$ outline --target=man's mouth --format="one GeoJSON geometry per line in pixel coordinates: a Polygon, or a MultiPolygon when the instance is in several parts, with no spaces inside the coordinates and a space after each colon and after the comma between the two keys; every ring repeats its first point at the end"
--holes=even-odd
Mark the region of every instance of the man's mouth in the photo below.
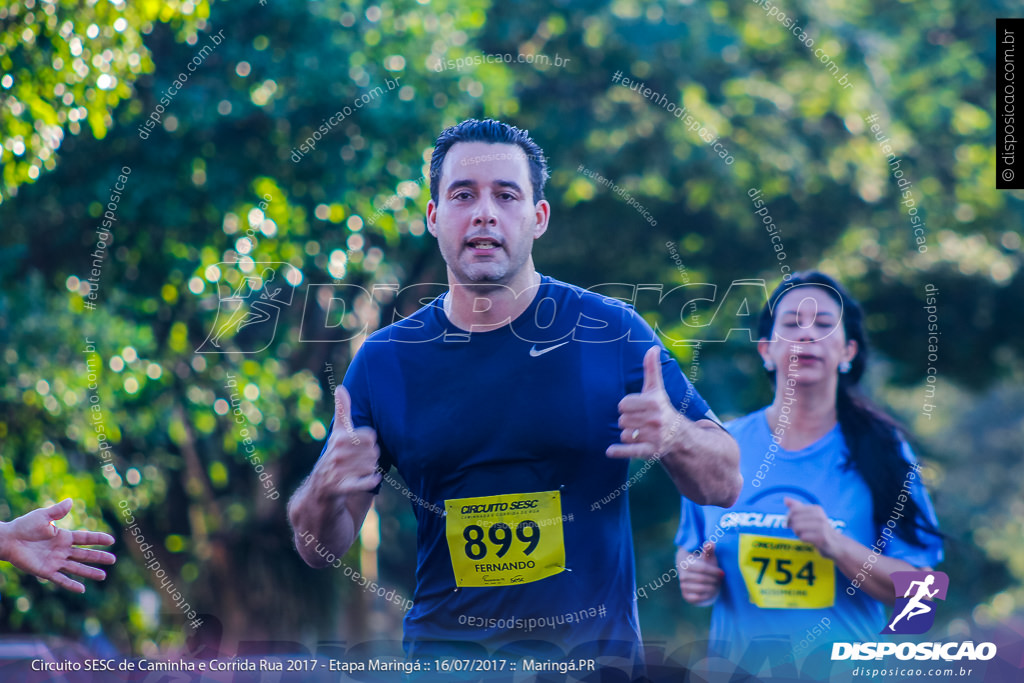
{"type": "Polygon", "coordinates": [[[475,251],[482,252],[488,252],[498,249],[500,246],[499,242],[494,239],[486,237],[476,237],[466,241],[466,245],[475,251]]]}

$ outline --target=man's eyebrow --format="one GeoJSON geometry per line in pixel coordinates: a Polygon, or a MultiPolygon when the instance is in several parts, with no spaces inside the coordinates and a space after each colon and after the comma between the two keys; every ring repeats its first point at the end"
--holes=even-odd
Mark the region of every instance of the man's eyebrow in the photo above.
{"type": "Polygon", "coordinates": [[[524,193],[522,189],[516,182],[508,180],[498,180],[493,183],[499,187],[512,189],[520,193],[524,193]]]}
{"type": "Polygon", "coordinates": [[[447,189],[448,193],[449,192],[456,189],[465,188],[475,188],[476,186],[475,181],[468,179],[461,179],[459,180],[455,180],[450,183],[447,189]]]}
{"type": "MultiPolygon", "coordinates": [[[[464,188],[476,188],[477,184],[474,180],[466,179],[459,179],[451,182],[448,186],[447,191],[450,192],[457,189],[464,188]]],[[[520,185],[514,181],[508,180],[496,180],[493,184],[500,188],[505,188],[513,190],[521,194],[524,194],[520,185]]]]}

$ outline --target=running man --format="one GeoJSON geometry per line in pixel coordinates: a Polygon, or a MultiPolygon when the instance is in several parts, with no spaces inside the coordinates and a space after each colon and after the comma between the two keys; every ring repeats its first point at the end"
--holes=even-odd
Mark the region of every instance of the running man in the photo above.
{"type": "Polygon", "coordinates": [[[930,574],[922,581],[914,581],[910,583],[903,597],[907,598],[914,589],[915,586],[919,586],[917,592],[904,607],[904,608],[888,627],[890,631],[895,631],[895,624],[905,617],[908,622],[912,617],[930,612],[933,608],[923,603],[922,600],[932,598],[940,591],[937,587],[933,592],[927,589],[934,583],[935,579],[934,574],[930,574]]]}
{"type": "Polygon", "coordinates": [[[498,121],[467,120],[441,133],[432,155],[427,224],[447,265],[449,290],[410,316],[371,335],[356,354],[336,395],[336,412],[327,442],[312,472],[288,504],[298,552],[314,568],[327,564],[309,540],[341,557],[354,542],[384,474],[394,466],[422,505],[412,506],[418,522],[415,603],[404,619],[405,649],[413,658],[447,653],[440,643],[459,643],[480,653],[535,653],[546,658],[616,656],[631,667],[641,656],[628,495],[592,511],[592,504],[626,483],[630,459],[658,457],[681,494],[699,504],[730,505],[741,487],[737,447],[643,319],[627,305],[537,273],[531,246],[548,228],[550,206],[542,194],[547,172],[542,151],[526,132],[498,121]]]}

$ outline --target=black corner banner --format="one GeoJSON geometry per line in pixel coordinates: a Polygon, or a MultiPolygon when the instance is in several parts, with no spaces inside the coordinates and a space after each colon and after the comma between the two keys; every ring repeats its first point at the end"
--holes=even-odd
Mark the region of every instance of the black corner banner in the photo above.
{"type": "Polygon", "coordinates": [[[1006,190],[1024,189],[1022,175],[1023,165],[1021,152],[1021,131],[1017,105],[1015,99],[1018,84],[1017,71],[1019,62],[1018,47],[1024,39],[1024,18],[997,18],[996,23],[995,50],[996,48],[996,188],[1006,190]]]}

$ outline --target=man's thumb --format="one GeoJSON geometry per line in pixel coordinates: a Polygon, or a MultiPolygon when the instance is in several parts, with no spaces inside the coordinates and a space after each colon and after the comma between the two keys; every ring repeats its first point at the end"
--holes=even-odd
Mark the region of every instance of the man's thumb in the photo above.
{"type": "Polygon", "coordinates": [[[72,499],[68,498],[45,509],[48,518],[53,521],[59,520],[65,517],[71,509],[73,504],[72,499]]]}
{"type": "Polygon", "coordinates": [[[664,386],[661,367],[660,356],[660,347],[654,346],[647,351],[643,361],[644,371],[643,392],[664,390],[664,386]]]}
{"type": "Polygon", "coordinates": [[[349,432],[353,431],[353,426],[351,418],[351,398],[346,388],[342,385],[337,385],[335,392],[335,422],[341,425],[349,432]]]}
{"type": "Polygon", "coordinates": [[[790,511],[803,507],[803,504],[795,499],[788,497],[784,497],[784,503],[790,511]]]}

